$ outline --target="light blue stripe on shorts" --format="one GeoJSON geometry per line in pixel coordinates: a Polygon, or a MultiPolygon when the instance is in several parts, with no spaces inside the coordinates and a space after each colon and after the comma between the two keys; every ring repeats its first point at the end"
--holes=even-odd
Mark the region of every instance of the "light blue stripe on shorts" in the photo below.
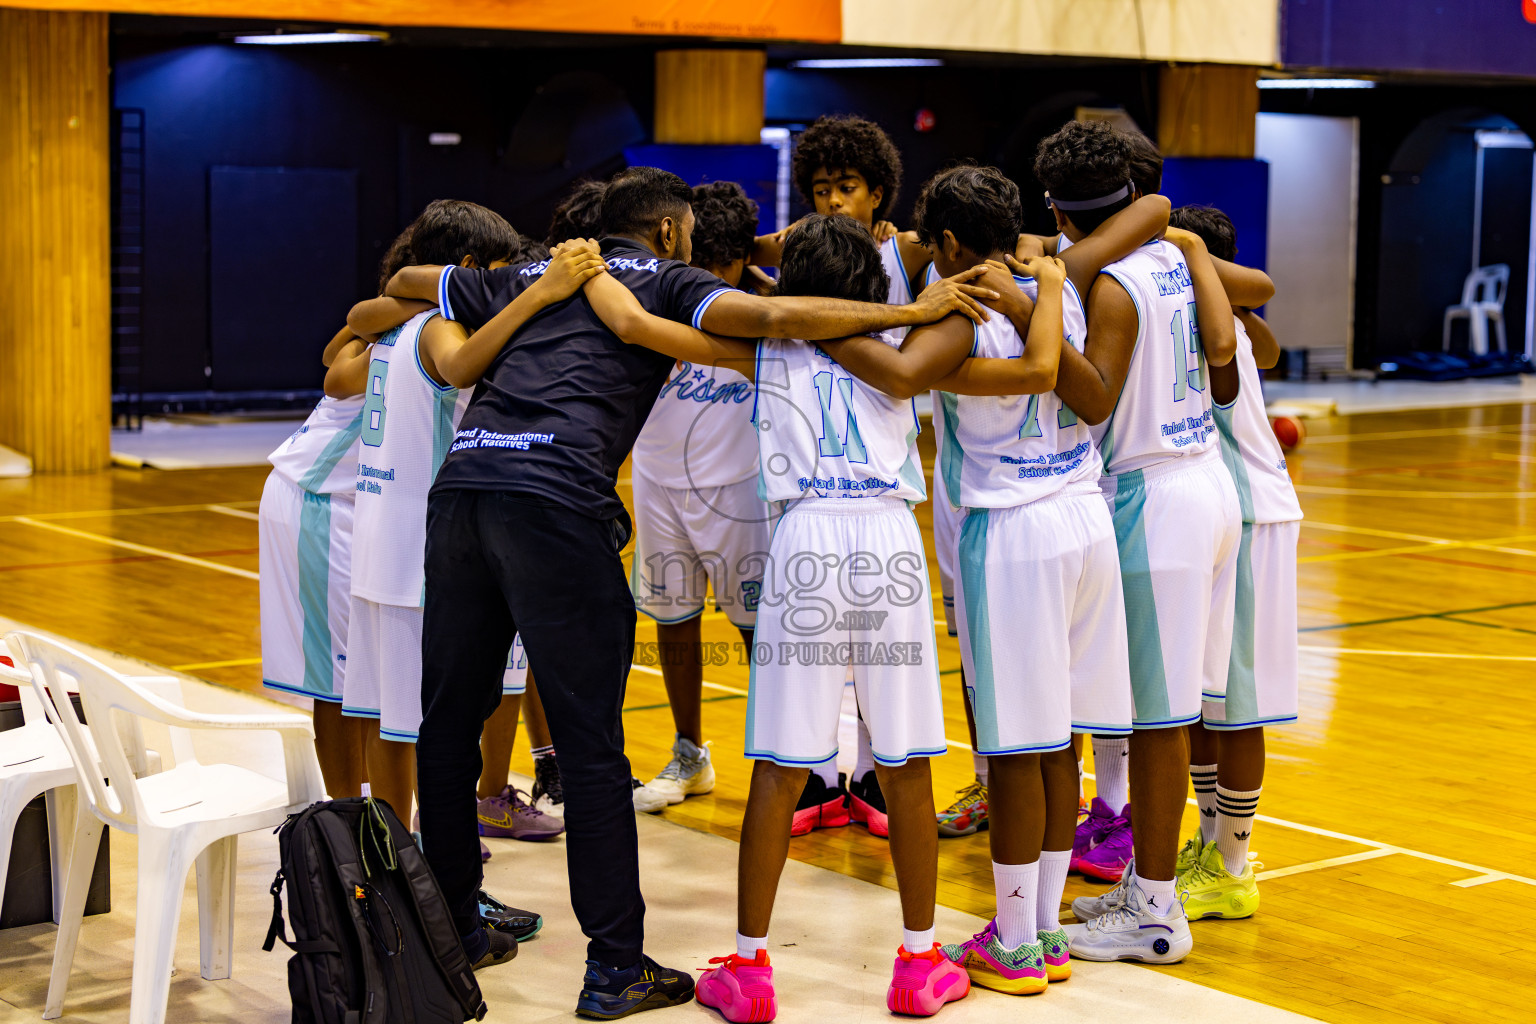
{"type": "Polygon", "coordinates": [[[303,618],[302,647],[304,658],[304,692],[323,700],[334,701],[340,698],[335,692],[335,671],[329,619],[330,549],[332,507],[330,495],[303,491],[298,552],[299,596],[303,618]]]}

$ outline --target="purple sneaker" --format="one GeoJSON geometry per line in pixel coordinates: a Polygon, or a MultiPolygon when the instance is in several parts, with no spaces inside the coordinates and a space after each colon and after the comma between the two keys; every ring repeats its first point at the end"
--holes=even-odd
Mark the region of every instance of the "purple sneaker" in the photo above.
{"type": "Polygon", "coordinates": [[[519,790],[509,786],[497,796],[479,800],[477,810],[480,836],[508,838],[530,841],[552,840],[566,830],[562,820],[537,810],[527,801],[519,790]]]}
{"type": "Polygon", "coordinates": [[[1111,882],[1119,881],[1134,854],[1131,808],[1128,803],[1122,814],[1115,817],[1108,831],[1077,863],[1078,868],[1085,876],[1111,882]]]}
{"type": "Polygon", "coordinates": [[[1076,826],[1070,864],[1070,870],[1082,871],[1081,862],[1091,850],[1095,849],[1111,832],[1119,815],[1099,797],[1094,796],[1086,817],[1082,818],[1076,826]]]}

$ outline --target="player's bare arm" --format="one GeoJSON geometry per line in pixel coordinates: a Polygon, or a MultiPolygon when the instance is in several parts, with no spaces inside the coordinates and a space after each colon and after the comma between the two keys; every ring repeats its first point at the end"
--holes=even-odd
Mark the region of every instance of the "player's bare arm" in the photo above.
{"type": "Polygon", "coordinates": [[[1061,257],[1066,267],[1068,277],[1080,295],[1086,295],[1100,272],[1104,267],[1128,256],[1141,246],[1167,229],[1171,210],[1170,200],[1161,195],[1150,195],[1137,200],[1107,219],[1091,233],[1069,248],[1061,257]]]}
{"type": "Polygon", "coordinates": [[[441,266],[418,265],[402,268],[392,277],[385,287],[385,295],[394,298],[423,300],[435,305],[439,281],[443,270],[441,266]]]}
{"type": "Polygon", "coordinates": [[[355,338],[342,346],[328,368],[323,385],[327,397],[341,399],[363,394],[366,387],[368,367],[371,357],[371,343],[355,338]]]}
{"type": "Polygon", "coordinates": [[[1267,322],[1249,309],[1237,309],[1236,314],[1245,327],[1252,343],[1253,355],[1258,368],[1267,370],[1277,365],[1281,353],[1281,349],[1277,339],[1267,322]]]}
{"type": "Polygon", "coordinates": [[[977,322],[985,322],[990,315],[980,300],[996,300],[999,294],[992,288],[966,283],[984,273],[984,268],[973,268],[954,277],[935,282],[912,303],[901,306],[808,296],[761,297],[739,292],[724,293],[705,310],[701,325],[709,333],[744,338],[774,337],[819,341],[901,327],[932,323],[956,311],[977,322]]]}
{"type": "Polygon", "coordinates": [[[1262,306],[1273,298],[1276,290],[1272,280],[1264,271],[1240,265],[1212,256],[1211,260],[1231,305],[1252,308],[1262,306]]]}
{"type": "Polygon", "coordinates": [[[1236,334],[1231,313],[1231,306],[1203,239],[1192,232],[1170,228],[1166,239],[1179,247],[1190,272],[1195,298],[1199,338],[1207,363],[1211,366],[1223,366],[1232,361],[1236,353],[1236,334]]]}
{"type": "Polygon", "coordinates": [[[322,354],[322,365],[329,368],[346,345],[359,337],[349,326],[343,326],[327,344],[322,354]]]}
{"type": "Polygon", "coordinates": [[[417,300],[404,300],[394,297],[382,296],[358,302],[347,315],[348,326],[356,335],[372,340],[436,305],[434,291],[427,301],[417,300]]]}
{"type": "Polygon", "coordinates": [[[476,385],[511,338],[528,320],[547,307],[570,298],[588,279],[605,271],[605,265],[593,242],[590,248],[567,248],[551,259],[543,275],[470,336],[459,325],[438,317],[432,319],[422,333],[419,345],[423,368],[437,383],[466,389],[476,385]]]}
{"type": "Polygon", "coordinates": [[[931,386],[957,394],[988,396],[1005,396],[1044,393],[1056,388],[1060,364],[1065,348],[1062,305],[1066,275],[1062,260],[1048,257],[1032,257],[1021,265],[1038,281],[1038,297],[1032,308],[1015,303],[998,310],[1006,313],[1017,332],[1026,339],[1024,353],[1017,359],[968,359],[931,386]]]}
{"type": "Polygon", "coordinates": [[[1113,413],[1126,379],[1139,331],[1139,315],[1133,299],[1121,284],[1110,276],[1100,275],[1089,293],[1087,313],[1089,329],[1083,354],[1070,346],[1063,347],[1055,392],[1079,418],[1090,425],[1101,423],[1113,413]]]}
{"type": "Polygon", "coordinates": [[[913,329],[899,349],[875,337],[864,335],[818,343],[823,350],[859,380],[896,399],[906,400],[928,388],[929,384],[959,364],[973,345],[975,326],[969,319],[959,315],[952,315],[939,322],[913,329]]]}
{"type": "Polygon", "coordinates": [[[630,290],[610,274],[598,273],[584,284],[585,297],[604,324],[626,344],[639,345],[696,365],[724,366],[741,374],[749,380],[755,380],[756,342],[734,337],[721,337],[650,313],[643,308],[630,290]]]}

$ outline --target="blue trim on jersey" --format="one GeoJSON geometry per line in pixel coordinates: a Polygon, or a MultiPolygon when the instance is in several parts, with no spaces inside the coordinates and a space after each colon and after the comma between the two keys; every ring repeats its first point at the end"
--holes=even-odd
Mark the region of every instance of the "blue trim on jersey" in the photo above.
{"type": "Polygon", "coordinates": [[[1048,743],[1023,745],[1009,748],[991,749],[985,749],[979,742],[972,752],[985,756],[1005,756],[1014,754],[1041,753],[1064,749],[1073,745],[1069,734],[1068,739],[1048,743]]]}
{"type": "Polygon", "coordinates": [[[1299,720],[1297,715],[1289,715],[1250,721],[1234,722],[1211,722],[1202,720],[1202,724],[1205,728],[1217,731],[1234,731],[1265,726],[1293,723],[1299,720]]]}
{"type": "Polygon", "coordinates": [[[1099,723],[1081,723],[1073,720],[1072,729],[1073,733],[1121,737],[1131,735],[1135,729],[1122,725],[1112,726],[1099,723]]]}
{"type": "Polygon", "coordinates": [[[934,757],[941,756],[947,753],[947,744],[937,749],[930,749],[912,750],[899,758],[887,758],[871,750],[871,755],[877,763],[888,766],[899,766],[905,764],[911,757],[934,757]]]}
{"type": "Polygon", "coordinates": [[[416,367],[428,385],[438,392],[446,392],[451,391],[455,393],[459,390],[451,385],[438,383],[425,369],[420,356],[421,335],[430,320],[441,315],[440,311],[434,310],[418,325],[413,351],[414,359],[416,367]]]}
{"type": "Polygon", "coordinates": [[[698,617],[703,614],[705,607],[702,602],[699,608],[678,618],[672,619],[665,619],[648,610],[639,604],[637,599],[636,610],[659,624],[670,625],[685,622],[698,617]]]}
{"type": "Polygon", "coordinates": [[[419,739],[419,732],[415,731],[409,731],[385,729],[381,727],[379,733],[381,738],[397,742],[403,742],[416,743],[419,739]]]}
{"type": "Polygon", "coordinates": [[[1190,717],[1162,721],[1140,722],[1133,723],[1133,730],[1141,730],[1178,727],[1190,725],[1200,721],[1202,717],[1198,714],[1190,717]]]}
{"type": "Polygon", "coordinates": [[[327,693],[312,692],[300,686],[295,686],[264,678],[263,686],[270,689],[319,700],[326,703],[341,704],[343,699],[338,695],[327,693]]]}
{"type": "Polygon", "coordinates": [[[452,265],[446,265],[440,275],[437,292],[438,304],[443,316],[450,321],[454,319],[453,313],[449,299],[449,294],[447,285],[450,273],[456,268],[452,265]]]}
{"type": "Polygon", "coordinates": [[[296,484],[303,490],[318,493],[317,488],[321,486],[345,454],[360,437],[365,411],[361,406],[357,414],[350,423],[341,429],[327,444],[311,467],[296,484]]]}
{"type": "MultiPolygon", "coordinates": [[[[837,754],[837,748],[833,749],[832,753],[824,757],[811,759],[801,759],[786,757],[773,752],[753,750],[749,743],[744,752],[744,757],[760,760],[768,760],[784,767],[813,767],[835,758],[837,754]]],[[[752,720],[749,713],[748,722],[752,720]]],[[[898,764],[903,762],[894,762],[898,764]]]]}
{"type": "Polygon", "coordinates": [[[381,713],[379,709],[360,708],[348,706],[343,702],[342,713],[343,717],[351,717],[364,718],[376,720],[381,717],[381,713]]]}
{"type": "MultiPolygon", "coordinates": [[[[912,294],[910,280],[905,269],[905,264],[901,257],[900,248],[894,236],[883,243],[892,247],[892,252],[897,266],[900,270],[900,280],[903,293],[906,297],[905,303],[911,303],[915,300],[912,294]]],[[[928,266],[932,266],[931,261],[928,266]]]]}
{"type": "Polygon", "coordinates": [[[721,287],[708,295],[699,303],[694,312],[691,322],[695,329],[702,330],[701,322],[703,316],[710,305],[722,295],[737,290],[729,287],[721,287]]]}
{"type": "Polygon", "coordinates": [[[302,612],[302,635],[301,646],[304,658],[304,690],[309,693],[335,694],[335,672],[329,618],[331,503],[329,495],[319,495],[306,491],[301,494],[300,530],[298,541],[298,575],[299,601],[302,612]]]}

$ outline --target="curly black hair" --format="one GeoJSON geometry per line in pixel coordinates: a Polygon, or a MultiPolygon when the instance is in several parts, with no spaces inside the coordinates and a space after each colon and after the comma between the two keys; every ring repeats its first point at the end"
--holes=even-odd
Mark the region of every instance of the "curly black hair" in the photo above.
{"type": "Polygon", "coordinates": [[[1131,180],[1138,191],[1145,195],[1151,195],[1160,193],[1163,169],[1163,158],[1157,146],[1145,135],[1138,131],[1127,131],[1123,133],[1129,146],[1128,159],[1131,180]]]}
{"type": "Polygon", "coordinates": [[[799,222],[785,239],[775,294],[827,297],[870,302],[884,302],[888,296],[890,281],[870,232],[850,217],[812,214],[799,222]]]}
{"type": "Polygon", "coordinates": [[[584,180],[577,183],[555,209],[545,242],[548,247],[573,238],[595,238],[601,234],[601,210],[603,198],[607,190],[607,182],[584,180]]]}
{"type": "Polygon", "coordinates": [[[902,163],[900,154],[890,137],[878,124],[856,116],[822,116],[799,136],[793,157],[792,176],[804,200],[814,205],[812,178],[818,169],[851,169],[863,176],[871,191],[880,187],[883,191],[877,210],[882,214],[894,208],[902,180],[902,163]]]}
{"type": "Polygon", "coordinates": [[[1190,231],[1202,238],[1211,256],[1231,262],[1236,258],[1235,226],[1228,215],[1217,207],[1199,205],[1186,205],[1173,210],[1170,219],[1170,226],[1190,231]]]}
{"type": "MultiPolygon", "coordinates": [[[[1034,167],[1035,176],[1052,197],[1067,201],[1096,199],[1113,193],[1130,182],[1130,147],[1126,134],[1103,122],[1070,121],[1054,134],[1042,140],[1038,147],[1034,167]]],[[[1131,200],[1128,195],[1123,201],[1091,210],[1063,211],[1075,226],[1084,231],[1092,231],[1112,214],[1130,204],[1131,200]]]]}
{"type": "Polygon", "coordinates": [[[692,234],[692,265],[708,269],[724,268],[736,260],[750,257],[756,235],[759,212],[758,204],[749,198],[740,185],[734,182],[720,181],[706,183],[693,188],[692,206],[695,216],[695,224],[692,234]]]}
{"type": "Polygon", "coordinates": [[[503,217],[488,208],[471,202],[451,200],[435,200],[427,205],[419,216],[392,243],[381,264],[380,293],[394,273],[406,265],[457,265],[466,254],[472,256],[478,266],[483,268],[495,261],[513,261],[521,251],[523,244],[521,237],[503,217]]]}
{"type": "Polygon", "coordinates": [[[984,258],[995,251],[1013,252],[1022,227],[1022,206],[1018,186],[998,168],[989,166],[961,165],[942,171],[924,184],[917,200],[914,212],[914,224],[920,243],[928,245],[941,239],[946,229],[953,233],[957,241],[972,252],[984,258]]]}

